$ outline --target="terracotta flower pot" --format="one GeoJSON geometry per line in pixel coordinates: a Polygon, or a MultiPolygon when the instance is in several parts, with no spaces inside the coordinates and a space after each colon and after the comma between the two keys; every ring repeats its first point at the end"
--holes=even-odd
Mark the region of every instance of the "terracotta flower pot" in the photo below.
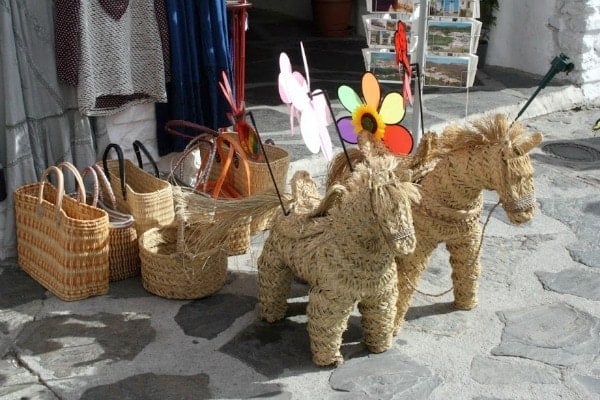
{"type": "Polygon", "coordinates": [[[352,28],[348,25],[352,14],[353,0],[313,0],[313,14],[319,34],[328,37],[342,37],[349,36],[352,28]]]}

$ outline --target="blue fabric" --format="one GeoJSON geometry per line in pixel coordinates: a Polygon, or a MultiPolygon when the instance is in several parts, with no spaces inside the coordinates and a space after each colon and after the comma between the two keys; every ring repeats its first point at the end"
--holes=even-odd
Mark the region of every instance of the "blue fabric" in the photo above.
{"type": "Polygon", "coordinates": [[[214,129],[230,125],[226,117],[230,109],[218,86],[222,70],[226,72],[231,79],[232,73],[232,58],[229,39],[227,13],[225,2],[221,0],[200,0],[196,1],[182,0],[166,0],[166,7],[170,36],[171,82],[167,83],[168,103],[156,104],[157,138],[159,154],[164,155],[170,152],[183,150],[188,141],[167,134],[163,127],[168,120],[179,119],[190,121],[214,129]]]}

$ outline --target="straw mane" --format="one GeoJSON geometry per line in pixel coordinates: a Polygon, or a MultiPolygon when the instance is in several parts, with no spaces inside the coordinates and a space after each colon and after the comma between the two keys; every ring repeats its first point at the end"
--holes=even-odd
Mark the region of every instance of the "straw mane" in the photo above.
{"type": "Polygon", "coordinates": [[[452,152],[465,149],[472,149],[488,145],[500,144],[504,142],[517,142],[522,135],[524,130],[523,126],[517,123],[511,125],[506,115],[500,114],[489,115],[468,124],[453,124],[446,128],[436,141],[435,150],[436,155],[440,157],[452,152]]]}

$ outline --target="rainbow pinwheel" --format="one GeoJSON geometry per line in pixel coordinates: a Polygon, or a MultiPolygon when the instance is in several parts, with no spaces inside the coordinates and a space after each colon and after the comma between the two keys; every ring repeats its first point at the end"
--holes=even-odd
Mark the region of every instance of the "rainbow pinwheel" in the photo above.
{"type": "Polygon", "coordinates": [[[293,134],[294,118],[298,119],[302,137],[309,151],[315,154],[321,151],[327,160],[331,160],[333,153],[332,144],[327,127],[332,121],[326,97],[320,89],[311,90],[308,67],[303,45],[300,43],[306,78],[299,71],[292,71],[290,60],[286,53],[282,52],[279,59],[280,71],[278,78],[278,87],[281,100],[290,106],[290,123],[293,134]]]}
{"type": "Polygon", "coordinates": [[[404,100],[402,94],[395,92],[389,92],[381,101],[381,88],[375,75],[370,72],[364,72],[361,83],[364,100],[350,87],[344,84],[338,88],[338,98],[346,110],[353,114],[337,120],[337,126],[344,141],[353,144],[358,142],[358,134],[367,131],[383,141],[393,154],[409,154],[412,150],[414,142],[412,135],[409,130],[400,124],[405,115],[404,100]]]}

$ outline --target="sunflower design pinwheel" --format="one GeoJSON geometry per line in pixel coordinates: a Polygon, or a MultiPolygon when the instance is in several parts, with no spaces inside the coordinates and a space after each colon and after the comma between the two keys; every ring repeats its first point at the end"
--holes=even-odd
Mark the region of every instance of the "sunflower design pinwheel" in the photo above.
{"type": "Polygon", "coordinates": [[[355,145],[358,141],[358,134],[369,132],[384,142],[388,149],[394,154],[409,154],[412,150],[414,142],[412,135],[409,130],[400,124],[405,115],[404,100],[402,94],[398,92],[389,92],[381,100],[381,90],[378,80],[372,72],[365,72],[361,80],[363,99],[349,86],[343,85],[338,88],[338,99],[347,111],[353,115],[340,118],[336,121],[342,140],[355,145]]]}

